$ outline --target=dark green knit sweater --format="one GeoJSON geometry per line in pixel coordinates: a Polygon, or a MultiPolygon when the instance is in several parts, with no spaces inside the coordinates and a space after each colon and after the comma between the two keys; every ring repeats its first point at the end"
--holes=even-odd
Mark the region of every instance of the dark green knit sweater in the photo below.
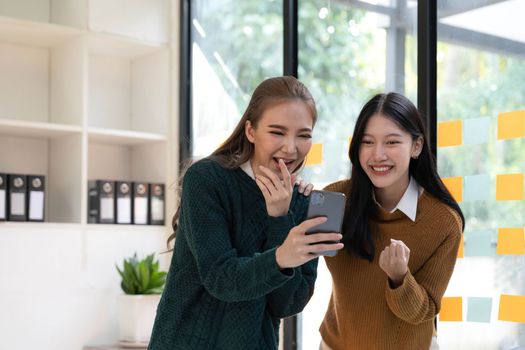
{"type": "Polygon", "coordinates": [[[181,212],[174,250],[165,290],[160,301],[149,347],[150,350],[221,349],[225,350],[246,349],[278,349],[279,319],[293,315],[301,311],[312,296],[316,276],[317,258],[298,268],[280,270],[276,264],[275,247],[283,242],[290,229],[305,218],[308,198],[294,191],[288,215],[275,218],[268,216],[263,196],[255,182],[241,169],[227,170],[214,161],[206,159],[196,163],[189,168],[184,178],[181,201],[181,212]]]}

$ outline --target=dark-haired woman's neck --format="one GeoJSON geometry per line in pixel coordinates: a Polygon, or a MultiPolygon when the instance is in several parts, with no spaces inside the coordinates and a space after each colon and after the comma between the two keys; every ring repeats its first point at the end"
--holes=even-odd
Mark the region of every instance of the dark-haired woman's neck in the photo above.
{"type": "Polygon", "coordinates": [[[409,178],[408,176],[404,182],[399,186],[391,186],[391,188],[378,188],[374,187],[374,191],[375,199],[384,210],[388,211],[392,211],[397,205],[406,191],[408,187],[409,183],[409,178]]]}

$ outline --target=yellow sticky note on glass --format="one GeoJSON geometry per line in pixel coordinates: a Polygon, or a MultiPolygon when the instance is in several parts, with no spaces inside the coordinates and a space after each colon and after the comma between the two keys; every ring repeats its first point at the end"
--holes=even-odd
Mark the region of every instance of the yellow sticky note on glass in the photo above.
{"type": "Polygon", "coordinates": [[[525,296],[509,295],[501,295],[500,298],[498,320],[505,321],[525,323],[525,296]]]}
{"type": "Polygon", "coordinates": [[[462,120],[451,121],[438,123],[437,129],[437,143],[438,147],[458,146],[462,144],[462,120]]]}
{"type": "Polygon", "coordinates": [[[516,138],[525,137],[525,110],[518,110],[520,111],[507,112],[498,114],[498,129],[497,136],[498,140],[511,139],[516,138]]]}
{"type": "Polygon", "coordinates": [[[322,157],[323,145],[319,143],[315,144],[313,144],[311,148],[309,153],[307,154],[306,159],[305,165],[314,165],[321,164],[322,162],[322,157]]]}
{"type": "Polygon", "coordinates": [[[525,255],[525,232],[523,228],[498,228],[498,239],[497,246],[496,250],[497,254],[504,255],[525,255]]]}
{"type": "Polygon", "coordinates": [[[524,198],[523,191],[524,193],[524,174],[500,174],[496,176],[496,200],[500,201],[511,200],[523,200],[524,198]]]}
{"type": "Polygon", "coordinates": [[[442,180],[446,187],[453,197],[457,202],[461,202],[463,199],[463,178],[461,177],[450,177],[446,178],[442,178],[442,180]]]}
{"type": "Polygon", "coordinates": [[[444,297],[441,302],[441,309],[439,313],[439,321],[462,321],[462,297],[444,297]]]}
{"type": "Polygon", "coordinates": [[[458,250],[457,258],[463,258],[464,256],[464,235],[461,235],[461,239],[460,244],[458,250]]]}

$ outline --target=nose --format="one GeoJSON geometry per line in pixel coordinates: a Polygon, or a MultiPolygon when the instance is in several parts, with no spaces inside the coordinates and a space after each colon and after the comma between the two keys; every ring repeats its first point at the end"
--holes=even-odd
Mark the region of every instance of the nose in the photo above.
{"type": "Polygon", "coordinates": [[[373,154],[375,159],[378,160],[383,160],[387,159],[384,146],[380,144],[377,144],[374,148],[374,152],[373,154]]]}
{"type": "Polygon", "coordinates": [[[289,137],[285,139],[282,146],[282,151],[288,154],[291,154],[295,153],[297,149],[295,140],[293,137],[289,137]]]}

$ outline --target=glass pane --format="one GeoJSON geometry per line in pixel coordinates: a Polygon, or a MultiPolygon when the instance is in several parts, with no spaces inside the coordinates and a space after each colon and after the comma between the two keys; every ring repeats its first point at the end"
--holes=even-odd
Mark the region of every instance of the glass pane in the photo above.
{"type": "Polygon", "coordinates": [[[282,1],[270,0],[247,0],[243,1],[227,0],[192,0],[192,82],[193,156],[203,157],[208,155],[227,138],[240,118],[255,87],[265,78],[282,74],[283,63],[282,58],[283,46],[282,1]]]}
{"type": "MultiPolygon", "coordinates": [[[[398,7],[394,7],[394,1],[376,1],[383,6],[355,2],[303,0],[299,2],[299,78],[309,87],[317,102],[319,117],[314,133],[314,143],[322,144],[322,163],[309,165],[303,171],[303,177],[314,182],[316,188],[323,188],[326,184],[350,176],[350,165],[347,152],[355,121],[363,104],[378,92],[395,91],[406,94],[415,104],[417,95],[416,36],[417,12],[414,2],[396,1],[398,7]]],[[[321,258],[315,292],[312,299],[302,314],[303,319],[301,340],[304,349],[315,349],[320,343],[319,327],[323,319],[331,292],[331,276],[321,258]]]]}
{"type": "Polygon", "coordinates": [[[438,32],[438,167],[442,177],[458,177],[460,186],[455,195],[461,197],[461,207],[466,217],[463,253],[464,257],[459,259],[445,297],[462,297],[462,322],[438,322],[438,341],[443,349],[516,349],[525,347],[525,274],[524,235],[525,203],[523,199],[523,175],[525,171],[525,142],[524,138],[525,112],[525,36],[521,19],[525,6],[524,1],[483,1],[455,2],[442,0],[438,2],[439,13],[438,32]]]}

